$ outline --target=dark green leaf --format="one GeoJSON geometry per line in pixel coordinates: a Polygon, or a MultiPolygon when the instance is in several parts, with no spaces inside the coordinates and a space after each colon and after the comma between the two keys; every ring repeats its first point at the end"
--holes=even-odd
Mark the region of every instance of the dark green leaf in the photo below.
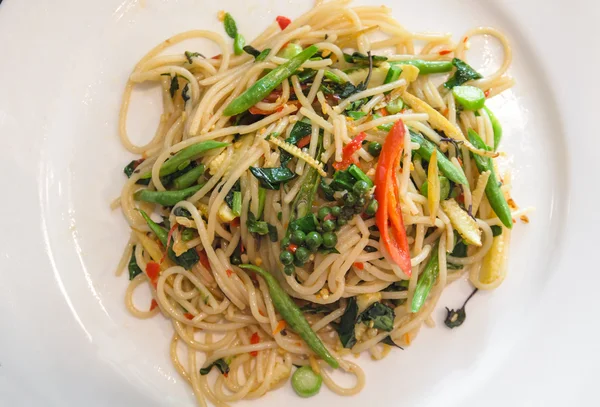
{"type": "Polygon", "coordinates": [[[186,84],[182,91],[182,97],[185,103],[191,98],[189,94],[189,83],[186,83],[186,84]]]}
{"type": "Polygon", "coordinates": [[[408,288],[409,280],[403,280],[392,283],[381,291],[387,292],[391,292],[406,291],[408,288]]]}
{"type": "Polygon", "coordinates": [[[179,76],[175,75],[171,78],[170,89],[170,94],[173,99],[174,96],[178,89],[179,91],[179,82],[178,77],[179,76]]]}
{"type": "Polygon", "coordinates": [[[391,338],[390,336],[386,336],[385,338],[380,341],[380,343],[386,344],[391,346],[396,347],[403,350],[403,348],[395,343],[391,338]]]}
{"type": "Polygon", "coordinates": [[[447,262],[447,269],[452,270],[460,270],[464,268],[464,266],[462,265],[456,264],[449,262],[447,262]]]}
{"type": "Polygon", "coordinates": [[[466,244],[460,236],[455,232],[455,239],[458,239],[451,254],[451,256],[456,257],[460,257],[462,258],[467,256],[467,250],[468,248],[466,244]]]}
{"type": "Polygon", "coordinates": [[[462,85],[470,80],[481,79],[483,76],[473,69],[473,68],[463,61],[457,58],[452,59],[452,64],[456,67],[456,71],[454,74],[444,85],[446,88],[451,89],[456,86],[462,85]]]}
{"type": "Polygon", "coordinates": [[[189,64],[192,64],[193,62],[193,58],[196,57],[200,57],[205,58],[205,56],[197,52],[185,51],[185,56],[189,64]]]}
{"type": "Polygon", "coordinates": [[[354,329],[358,314],[358,308],[355,297],[350,297],[348,301],[345,311],[341,318],[339,323],[336,328],[341,342],[344,348],[352,348],[356,342],[355,334],[354,329]]]}
{"type": "Polygon", "coordinates": [[[291,131],[289,137],[284,141],[290,144],[296,145],[301,139],[308,135],[312,134],[312,127],[311,123],[309,123],[302,121],[297,121],[291,131]]]}
{"type": "Polygon", "coordinates": [[[135,170],[140,164],[144,162],[144,158],[139,158],[141,159],[131,161],[125,168],[124,166],[124,172],[127,176],[129,178],[131,177],[135,170]]]}
{"type": "Polygon", "coordinates": [[[255,177],[259,180],[261,186],[266,189],[275,190],[279,190],[280,185],[289,181],[295,178],[297,176],[291,170],[286,167],[265,168],[257,167],[250,167],[250,170],[255,177]]]}
{"type": "Polygon", "coordinates": [[[361,99],[360,99],[350,103],[346,108],[345,111],[355,111],[361,108],[368,100],[368,98],[363,98],[361,99]]]}
{"type": "Polygon", "coordinates": [[[244,52],[245,52],[251,55],[255,58],[259,56],[260,55],[260,51],[250,45],[247,45],[243,47],[244,52]]]}
{"type": "MultiPolygon", "coordinates": [[[[355,52],[351,55],[344,52],[344,58],[346,62],[358,65],[369,66],[369,56],[359,52],[355,52]]],[[[378,66],[383,62],[387,61],[387,57],[383,56],[373,55],[371,57],[373,66],[378,66]]]]}
{"type": "Polygon", "coordinates": [[[388,332],[392,330],[395,316],[394,310],[391,308],[379,302],[375,302],[368,307],[364,312],[360,314],[358,321],[366,324],[371,326],[371,322],[373,323],[372,327],[374,328],[383,330],[388,332]]]}
{"type": "Polygon", "coordinates": [[[207,375],[215,365],[223,375],[229,373],[230,369],[228,364],[224,359],[220,358],[215,361],[208,366],[204,368],[200,369],[200,374],[203,375],[207,375]]]}
{"type": "Polygon", "coordinates": [[[290,222],[289,229],[291,231],[300,230],[307,234],[311,232],[316,230],[318,223],[316,216],[311,213],[310,214],[290,222]]]}
{"type": "Polygon", "coordinates": [[[338,191],[351,191],[355,182],[357,181],[350,173],[345,170],[343,171],[336,171],[333,176],[333,181],[329,185],[333,190],[338,191]]]}
{"type": "Polygon", "coordinates": [[[128,266],[129,276],[129,280],[131,280],[137,276],[138,275],[142,273],[142,271],[136,262],[135,253],[136,246],[133,246],[132,253],[128,266]]]}
{"type": "Polygon", "coordinates": [[[328,201],[335,201],[334,194],[334,189],[322,179],[321,178],[320,184],[319,186],[325,197],[328,201]]]}
{"type": "Polygon", "coordinates": [[[180,217],[185,217],[189,219],[192,219],[192,216],[190,212],[186,209],[182,207],[178,207],[173,211],[174,215],[180,217]]]}
{"type": "Polygon", "coordinates": [[[248,218],[246,222],[247,227],[249,232],[258,234],[262,236],[269,234],[269,224],[265,221],[257,221],[253,213],[249,211],[248,218]]]}
{"type": "Polygon", "coordinates": [[[491,229],[494,237],[499,236],[501,235],[503,231],[502,227],[497,225],[493,225],[492,227],[491,225],[491,229]]]}
{"type": "Polygon", "coordinates": [[[463,304],[462,307],[456,310],[446,308],[447,312],[447,315],[444,322],[446,326],[452,329],[461,325],[462,325],[466,318],[466,312],[465,308],[470,299],[476,294],[478,290],[476,287],[473,292],[469,295],[463,304]]]}
{"type": "Polygon", "coordinates": [[[320,247],[318,251],[322,254],[340,254],[340,253],[335,247],[331,248],[320,247]]]}
{"type": "Polygon", "coordinates": [[[169,258],[170,258],[178,265],[188,270],[190,270],[193,266],[199,262],[199,256],[197,252],[194,248],[190,249],[179,256],[178,257],[172,249],[172,243],[168,251],[169,258]]]}
{"type": "Polygon", "coordinates": [[[238,192],[241,191],[240,182],[238,179],[233,186],[227,194],[224,199],[228,206],[229,206],[232,210],[234,206],[233,203],[234,196],[234,192],[238,192]]]}
{"type": "Polygon", "coordinates": [[[233,39],[235,38],[238,32],[236,23],[232,16],[228,13],[226,13],[223,21],[224,25],[225,31],[229,37],[233,39]]]}
{"type": "Polygon", "coordinates": [[[268,234],[271,241],[271,242],[275,242],[279,241],[277,228],[269,223],[267,223],[268,230],[268,234]]]}
{"type": "Polygon", "coordinates": [[[305,314],[318,314],[320,313],[327,314],[333,311],[326,306],[319,304],[310,303],[300,307],[300,311],[301,311],[305,314]]]}

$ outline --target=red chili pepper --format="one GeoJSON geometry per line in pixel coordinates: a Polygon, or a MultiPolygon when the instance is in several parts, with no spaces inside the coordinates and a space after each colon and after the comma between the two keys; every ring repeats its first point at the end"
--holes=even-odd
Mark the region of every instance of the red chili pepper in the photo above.
{"type": "Polygon", "coordinates": [[[230,277],[233,275],[233,271],[231,269],[227,269],[226,272],[227,276],[230,277]]]}
{"type": "Polygon", "coordinates": [[[278,16],[276,19],[277,22],[282,30],[284,30],[291,22],[292,21],[288,18],[283,16],[278,16]]]}
{"type": "Polygon", "coordinates": [[[298,141],[297,146],[298,148],[302,148],[310,144],[311,136],[312,135],[307,135],[298,141]]]}
{"type": "Polygon", "coordinates": [[[388,114],[388,113],[386,109],[384,108],[380,109],[379,110],[379,114],[384,117],[389,115],[388,114]]]}
{"type": "Polygon", "coordinates": [[[463,43],[466,43],[468,41],[469,37],[467,36],[465,36],[463,40],[463,43]]]}
{"type": "MultiPolygon", "coordinates": [[[[257,344],[260,342],[260,338],[257,332],[254,332],[251,337],[250,342],[252,344],[257,344]]],[[[258,351],[253,351],[249,353],[251,354],[250,355],[255,357],[256,356],[258,355],[258,351]]]]}
{"type": "Polygon", "coordinates": [[[411,269],[410,256],[406,234],[401,214],[400,199],[397,183],[395,179],[395,170],[398,166],[402,156],[405,133],[405,128],[402,120],[398,120],[391,129],[382,148],[375,174],[375,196],[380,205],[376,215],[376,221],[380,234],[380,239],[392,260],[410,277],[411,269]]]}
{"type": "Polygon", "coordinates": [[[295,253],[298,247],[298,246],[292,243],[288,246],[288,250],[292,253],[295,253]]]}
{"type": "Polygon", "coordinates": [[[212,57],[211,58],[211,59],[218,60],[222,58],[222,56],[223,55],[219,54],[217,55],[216,55],[212,57]]]}
{"type": "Polygon", "coordinates": [[[353,264],[357,269],[362,270],[364,269],[364,264],[361,262],[356,262],[353,264]]]}
{"type": "Polygon", "coordinates": [[[158,307],[158,304],[156,300],[154,299],[152,299],[150,308],[149,310],[151,311],[158,307]]]}
{"type": "Polygon", "coordinates": [[[186,313],[184,314],[185,318],[186,318],[190,320],[192,320],[194,317],[194,315],[190,313],[186,313]]]}
{"type": "Polygon", "coordinates": [[[146,268],[146,274],[150,280],[152,282],[156,282],[159,276],[160,270],[160,265],[155,262],[151,261],[147,263],[146,268]]]}
{"type": "Polygon", "coordinates": [[[233,227],[238,227],[240,224],[240,219],[241,218],[237,217],[235,218],[230,222],[230,226],[233,227]]]}
{"type": "Polygon", "coordinates": [[[211,271],[211,268],[209,260],[205,250],[197,250],[198,254],[200,258],[200,262],[207,270],[211,271]]]}
{"type": "Polygon", "coordinates": [[[451,50],[443,50],[439,52],[439,55],[443,56],[444,55],[450,54],[453,51],[451,50]]]}
{"type": "Polygon", "coordinates": [[[488,90],[484,91],[484,95],[487,99],[489,97],[490,93],[490,89],[486,89],[488,90]]]}
{"type": "Polygon", "coordinates": [[[362,143],[366,137],[366,133],[362,132],[356,136],[343,148],[342,153],[342,161],[333,163],[333,167],[337,170],[344,170],[353,163],[355,163],[354,153],[360,149],[362,145],[362,143]]]}

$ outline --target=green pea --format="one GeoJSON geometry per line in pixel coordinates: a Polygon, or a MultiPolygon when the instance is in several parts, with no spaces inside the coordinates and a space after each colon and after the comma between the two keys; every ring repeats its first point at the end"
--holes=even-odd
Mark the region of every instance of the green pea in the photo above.
{"type": "Polygon", "coordinates": [[[311,232],[306,235],[305,243],[306,245],[309,249],[317,249],[322,243],[323,239],[320,233],[316,232],[311,232]]]}
{"type": "Polygon", "coordinates": [[[301,245],[304,241],[306,237],[306,236],[304,232],[300,230],[297,230],[293,232],[291,236],[291,242],[297,245],[301,245]]]}
{"type": "Polygon", "coordinates": [[[281,249],[285,249],[289,246],[290,242],[290,238],[286,237],[281,240],[280,245],[281,249]]]}
{"type": "Polygon", "coordinates": [[[316,226],[316,231],[319,233],[323,233],[323,228],[319,225],[316,226]]]}
{"type": "Polygon", "coordinates": [[[336,222],[332,220],[328,220],[323,222],[322,227],[323,231],[328,232],[335,230],[336,226],[336,222]]]}
{"type": "Polygon", "coordinates": [[[337,219],[337,225],[341,227],[342,226],[346,225],[348,223],[348,219],[341,217],[337,219]]]}
{"type": "Polygon", "coordinates": [[[320,208],[317,215],[318,215],[319,220],[324,220],[330,213],[331,215],[331,208],[325,206],[321,208],[320,208]]]}
{"type": "Polygon", "coordinates": [[[345,202],[348,206],[354,206],[356,203],[357,198],[354,194],[350,193],[347,193],[344,198],[345,202]]]}
{"type": "Polygon", "coordinates": [[[293,275],[295,271],[295,266],[291,264],[289,265],[285,265],[284,269],[284,273],[287,275],[293,275]]]}
{"type": "Polygon", "coordinates": [[[230,257],[230,263],[233,265],[238,265],[242,264],[242,260],[240,255],[235,253],[230,257]]]}
{"type": "Polygon", "coordinates": [[[281,252],[279,257],[282,264],[287,265],[285,266],[289,265],[293,263],[294,257],[292,253],[286,250],[281,252]]]}
{"type": "Polygon", "coordinates": [[[357,200],[356,206],[360,208],[364,207],[364,206],[367,202],[366,198],[362,196],[357,200]]]}
{"type": "Polygon", "coordinates": [[[327,248],[332,248],[336,246],[337,242],[337,238],[336,234],[331,232],[328,232],[323,235],[323,246],[327,248]]]}
{"type": "Polygon", "coordinates": [[[372,156],[376,157],[380,155],[382,149],[382,145],[378,142],[370,142],[367,146],[367,150],[372,156]]]}
{"type": "Polygon", "coordinates": [[[342,209],[338,206],[334,206],[332,207],[331,208],[331,214],[336,217],[336,218],[340,216],[341,210],[342,209]]]}
{"type": "Polygon", "coordinates": [[[365,210],[365,213],[369,216],[374,216],[376,213],[378,209],[378,201],[375,199],[374,199],[370,201],[365,210]]]}
{"type": "Polygon", "coordinates": [[[361,181],[358,181],[354,184],[353,189],[354,194],[355,194],[360,197],[362,196],[370,189],[368,183],[364,181],[360,180],[361,181]]]}
{"type": "Polygon", "coordinates": [[[297,248],[295,254],[294,253],[295,260],[299,263],[303,265],[309,259],[310,253],[308,249],[302,246],[297,248]]]}
{"type": "Polygon", "coordinates": [[[297,369],[292,376],[291,382],[294,390],[300,397],[310,397],[316,395],[320,390],[322,383],[322,377],[313,371],[310,366],[304,366],[297,369]]]}

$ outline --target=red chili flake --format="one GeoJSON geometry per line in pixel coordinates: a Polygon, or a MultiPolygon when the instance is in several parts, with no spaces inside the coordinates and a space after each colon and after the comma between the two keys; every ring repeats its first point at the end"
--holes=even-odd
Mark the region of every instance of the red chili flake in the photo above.
{"type": "Polygon", "coordinates": [[[192,320],[194,317],[194,315],[190,313],[185,313],[184,316],[186,318],[189,320],[192,320]]]}
{"type": "Polygon", "coordinates": [[[146,274],[150,280],[151,282],[156,283],[157,280],[160,272],[160,267],[158,263],[151,261],[147,263],[146,268],[146,274]]]}
{"type": "Polygon", "coordinates": [[[484,93],[485,97],[488,98],[490,94],[490,89],[487,89],[484,93]]]}
{"type": "Polygon", "coordinates": [[[463,43],[466,43],[468,41],[469,37],[467,36],[465,36],[463,40],[463,43]]]}
{"type": "Polygon", "coordinates": [[[282,30],[284,30],[291,22],[292,21],[288,18],[284,16],[278,16],[276,19],[277,22],[282,30]]]}
{"type": "Polygon", "coordinates": [[[298,247],[298,246],[292,243],[288,246],[288,250],[293,253],[295,253],[298,247]]]}
{"type": "Polygon", "coordinates": [[[233,275],[233,271],[231,269],[227,269],[226,272],[227,276],[230,277],[233,275]]]}
{"type": "Polygon", "coordinates": [[[151,311],[158,307],[158,304],[156,300],[154,298],[151,302],[151,305],[149,310],[151,311]]]}
{"type": "Polygon", "coordinates": [[[364,269],[364,264],[361,262],[356,262],[353,264],[357,269],[362,270],[364,269]]]}
{"type": "Polygon", "coordinates": [[[311,136],[312,135],[308,135],[299,140],[297,144],[298,148],[302,148],[310,144],[311,136]]]}
{"type": "Polygon", "coordinates": [[[441,56],[449,54],[453,52],[452,50],[443,50],[439,52],[439,56],[440,54],[441,56]]]}
{"type": "Polygon", "coordinates": [[[206,250],[197,250],[198,254],[200,258],[200,262],[207,270],[211,271],[211,268],[209,260],[205,251],[206,250]]]}
{"type": "MultiPolygon", "coordinates": [[[[251,344],[257,344],[260,342],[260,338],[257,332],[256,332],[252,334],[250,341],[251,344]]],[[[251,354],[250,355],[255,357],[256,356],[258,355],[258,351],[253,351],[249,353],[251,354]]]]}
{"type": "Polygon", "coordinates": [[[210,59],[213,59],[218,60],[222,58],[222,56],[223,55],[219,54],[214,56],[210,59]]]}

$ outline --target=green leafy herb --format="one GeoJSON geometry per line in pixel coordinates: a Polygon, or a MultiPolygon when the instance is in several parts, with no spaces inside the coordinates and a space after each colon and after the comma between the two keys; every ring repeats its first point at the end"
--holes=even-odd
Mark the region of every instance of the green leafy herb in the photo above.
{"type": "Polygon", "coordinates": [[[358,307],[355,296],[348,299],[346,308],[344,313],[341,318],[339,323],[336,328],[341,342],[344,348],[352,348],[356,342],[356,339],[354,329],[358,314],[358,307]]]}
{"type": "Polygon", "coordinates": [[[406,291],[408,288],[409,280],[403,280],[392,283],[381,291],[387,292],[391,292],[406,291]]]}
{"type": "Polygon", "coordinates": [[[182,97],[185,103],[191,98],[189,94],[189,83],[186,83],[186,84],[182,91],[182,97]]]}
{"type": "Polygon", "coordinates": [[[192,216],[190,212],[186,209],[182,207],[178,207],[174,210],[173,214],[178,217],[185,217],[189,219],[192,219],[192,216]]]}
{"type": "Polygon", "coordinates": [[[144,158],[139,158],[141,159],[131,161],[124,169],[124,172],[127,176],[129,178],[131,177],[135,170],[140,164],[144,162],[144,158]]]}
{"type": "Polygon", "coordinates": [[[456,310],[446,308],[447,314],[446,318],[444,322],[446,326],[452,329],[459,326],[464,322],[466,318],[466,314],[465,307],[468,302],[475,294],[478,290],[476,287],[473,292],[469,295],[463,304],[462,307],[456,310]]]}
{"type": "Polygon", "coordinates": [[[358,120],[366,116],[367,114],[367,113],[360,111],[347,111],[346,114],[354,120],[358,120]]]}
{"type": "Polygon", "coordinates": [[[385,338],[380,341],[380,343],[386,344],[391,346],[396,347],[403,350],[405,348],[403,348],[395,343],[390,336],[386,336],[385,338]]]}
{"type": "Polygon", "coordinates": [[[494,237],[500,236],[501,235],[503,231],[501,226],[496,225],[492,225],[494,226],[491,226],[491,229],[494,237]]]}
{"type": "Polygon", "coordinates": [[[351,191],[355,182],[358,181],[346,170],[341,171],[337,171],[334,173],[333,180],[329,185],[333,190],[338,191],[351,191]]]}
{"type": "Polygon", "coordinates": [[[388,332],[392,330],[395,316],[394,310],[391,308],[379,302],[375,302],[369,306],[366,310],[362,312],[358,318],[358,323],[362,322],[376,329],[380,329],[388,332]]]}
{"type": "Polygon", "coordinates": [[[128,264],[129,278],[130,281],[138,275],[142,273],[142,271],[138,265],[135,256],[135,252],[136,246],[133,246],[132,250],[132,254],[130,260],[128,264]]]}
{"type": "Polygon", "coordinates": [[[258,221],[252,212],[248,212],[248,218],[246,222],[247,227],[249,232],[258,234],[262,236],[269,234],[269,224],[265,221],[258,221]]]}
{"type": "Polygon", "coordinates": [[[305,314],[321,314],[319,313],[327,314],[331,312],[331,309],[323,305],[319,304],[310,303],[300,307],[300,310],[305,314]]]}
{"type": "Polygon", "coordinates": [[[169,89],[172,99],[174,96],[178,89],[179,91],[179,84],[178,77],[179,76],[175,75],[171,78],[170,89],[169,89]]]}
{"type": "Polygon", "coordinates": [[[307,215],[290,222],[289,229],[291,231],[300,230],[306,234],[316,230],[318,225],[318,221],[316,217],[313,213],[307,215]]]}
{"type": "Polygon", "coordinates": [[[235,182],[233,186],[227,194],[224,199],[228,206],[233,210],[234,208],[234,194],[235,192],[239,192],[241,191],[240,182],[239,180],[235,182]]]}
{"type": "Polygon", "coordinates": [[[322,254],[340,254],[340,252],[334,247],[328,248],[324,247],[320,247],[318,251],[322,254]]]}
{"type": "Polygon", "coordinates": [[[223,20],[225,31],[230,38],[235,39],[236,36],[238,32],[236,23],[232,16],[231,17],[230,13],[226,13],[224,17],[224,22],[223,20]]]}
{"type": "Polygon", "coordinates": [[[261,52],[252,46],[251,45],[247,45],[243,47],[243,51],[251,55],[255,58],[259,56],[261,52]]]}
{"type": "Polygon", "coordinates": [[[383,62],[387,61],[388,58],[384,56],[372,55],[373,56],[363,54],[359,52],[355,52],[351,55],[344,52],[344,59],[346,62],[358,65],[368,66],[372,63],[373,66],[379,66],[383,62]]]}
{"type": "Polygon", "coordinates": [[[452,64],[456,67],[456,71],[454,74],[444,85],[446,88],[451,89],[456,86],[462,85],[470,80],[481,79],[483,76],[476,71],[469,65],[463,61],[457,58],[452,59],[452,64]]]}
{"type": "Polygon", "coordinates": [[[258,62],[260,62],[265,60],[269,54],[271,50],[269,47],[261,52],[260,53],[255,59],[258,62]]]}
{"type": "Polygon", "coordinates": [[[250,167],[250,170],[254,176],[258,179],[261,186],[266,189],[275,190],[279,190],[281,184],[285,183],[295,178],[296,174],[287,167],[284,166],[280,167],[265,168],[259,167],[250,167]]]}
{"type": "Polygon", "coordinates": [[[289,137],[285,141],[290,144],[296,144],[303,138],[308,135],[312,134],[312,124],[302,121],[297,121],[292,129],[289,137]]]}
{"type": "Polygon", "coordinates": [[[200,369],[200,374],[203,375],[207,375],[212,369],[212,368],[216,366],[222,374],[226,374],[230,372],[229,364],[223,359],[221,358],[216,360],[208,366],[200,369]]]}
{"type": "Polygon", "coordinates": [[[185,56],[189,64],[192,64],[193,62],[193,58],[198,57],[206,58],[205,56],[200,53],[197,52],[185,51],[185,56]]]}
{"type": "Polygon", "coordinates": [[[323,194],[328,201],[335,201],[334,194],[335,190],[331,187],[331,185],[326,183],[324,179],[321,179],[319,186],[320,190],[324,193],[323,194]]]}

